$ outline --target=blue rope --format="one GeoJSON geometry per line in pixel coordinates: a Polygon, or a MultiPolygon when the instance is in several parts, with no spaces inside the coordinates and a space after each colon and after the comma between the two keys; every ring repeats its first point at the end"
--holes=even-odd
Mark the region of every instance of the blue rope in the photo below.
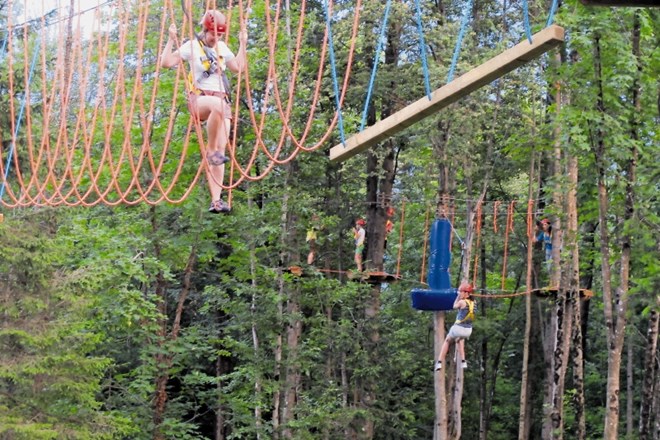
{"type": "MultiPolygon", "coordinates": [[[[14,154],[15,144],[14,140],[12,142],[7,159],[5,168],[4,179],[0,188],[0,202],[3,198],[6,184],[12,159],[14,154]]],[[[37,37],[37,41],[35,47],[27,82],[28,88],[31,82],[36,63],[37,57],[39,50],[41,39],[37,37]]],[[[26,103],[27,90],[22,100],[17,122],[13,139],[15,139],[18,135],[26,103]]]]}
{"type": "Polygon", "coordinates": [[[7,31],[7,33],[4,38],[2,46],[0,49],[0,56],[4,55],[5,50],[9,35],[9,31],[7,31]]]}
{"type": "Polygon", "coordinates": [[[557,0],[553,0],[551,7],[551,9],[546,23],[546,27],[548,27],[553,23],[554,15],[555,14],[558,2],[557,0]]]}
{"type": "Polygon", "coordinates": [[[338,116],[338,122],[340,133],[341,142],[345,145],[345,138],[342,114],[341,111],[339,90],[336,69],[335,55],[334,50],[329,9],[326,0],[323,0],[323,4],[326,17],[326,24],[328,32],[328,37],[330,56],[331,66],[333,81],[333,85],[338,116]]]}
{"type": "Polygon", "coordinates": [[[382,49],[383,43],[385,39],[385,35],[391,4],[391,0],[387,0],[383,21],[377,47],[374,58],[374,63],[366,97],[362,119],[360,129],[361,132],[366,124],[367,115],[375,80],[379,59],[382,49]]]}
{"type": "Polygon", "coordinates": [[[416,5],[417,25],[419,36],[420,49],[423,67],[424,76],[425,84],[425,88],[428,99],[431,100],[431,92],[429,78],[429,71],[427,61],[426,47],[424,35],[421,18],[422,14],[421,13],[420,0],[415,0],[416,5]]]}
{"type": "Polygon", "coordinates": [[[528,0],[523,0],[523,6],[524,24],[526,32],[527,38],[530,44],[532,44],[532,35],[530,27],[529,16],[528,0]]]}
{"type": "Polygon", "coordinates": [[[461,22],[461,26],[457,40],[452,60],[452,63],[449,72],[448,71],[447,83],[451,82],[453,79],[455,69],[458,59],[460,52],[462,41],[466,30],[467,24],[472,7],[472,0],[468,0],[467,4],[466,4],[461,22]]]}

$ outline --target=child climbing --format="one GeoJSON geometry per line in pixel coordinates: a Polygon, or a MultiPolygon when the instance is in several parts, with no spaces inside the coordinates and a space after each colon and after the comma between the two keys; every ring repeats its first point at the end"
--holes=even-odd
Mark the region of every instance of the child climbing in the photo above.
{"type": "Polygon", "coordinates": [[[310,225],[306,235],[306,241],[309,245],[309,252],[307,258],[307,264],[311,266],[314,262],[316,253],[316,244],[318,237],[317,233],[322,227],[320,223],[320,219],[318,215],[314,214],[311,219],[310,225]]]}
{"type": "Polygon", "coordinates": [[[394,228],[394,224],[392,220],[392,218],[394,215],[395,211],[393,207],[389,207],[386,211],[386,217],[387,217],[385,225],[385,234],[384,249],[387,249],[388,238],[394,228]]]}
{"type": "Polygon", "coordinates": [[[455,342],[458,352],[462,369],[467,368],[467,364],[464,345],[465,340],[469,338],[472,332],[472,325],[475,318],[476,305],[474,301],[471,297],[473,290],[473,286],[466,282],[462,282],[458,289],[458,293],[453,305],[453,308],[458,310],[456,320],[449,331],[442,346],[439,358],[435,364],[435,371],[440,370],[445,360],[450,344],[455,342]]]}
{"type": "Polygon", "coordinates": [[[543,243],[544,247],[546,269],[550,271],[552,263],[552,227],[548,219],[543,219],[537,223],[537,229],[538,231],[534,238],[534,243],[538,242],[543,243]]]}
{"type": "Polygon", "coordinates": [[[353,233],[355,245],[355,249],[354,260],[356,264],[358,272],[362,272],[363,268],[362,265],[363,259],[363,255],[365,240],[366,232],[364,228],[366,224],[366,220],[360,218],[355,221],[355,226],[353,229],[353,233]]]}

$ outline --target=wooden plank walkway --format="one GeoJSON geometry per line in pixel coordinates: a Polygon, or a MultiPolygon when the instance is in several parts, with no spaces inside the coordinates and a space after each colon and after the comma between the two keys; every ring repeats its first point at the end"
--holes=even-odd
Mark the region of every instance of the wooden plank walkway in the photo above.
{"type": "Polygon", "coordinates": [[[341,162],[355,155],[400,132],[406,128],[447,106],[474,91],[537,57],[562,43],[564,39],[564,28],[553,25],[533,35],[531,44],[526,40],[496,56],[433,92],[430,99],[425,97],[407,106],[395,113],[347,139],[345,145],[339,144],[330,149],[330,162],[341,162]]]}

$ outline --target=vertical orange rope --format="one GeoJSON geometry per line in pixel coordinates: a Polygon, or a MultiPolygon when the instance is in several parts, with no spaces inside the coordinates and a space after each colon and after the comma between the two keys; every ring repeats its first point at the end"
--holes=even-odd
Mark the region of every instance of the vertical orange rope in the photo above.
{"type": "Polygon", "coordinates": [[[476,242],[474,260],[472,279],[472,285],[476,286],[477,277],[479,266],[479,252],[481,235],[482,225],[482,200],[479,200],[476,209],[476,223],[475,227],[476,231],[476,242]]]}
{"type": "Polygon", "coordinates": [[[493,213],[493,227],[494,233],[497,233],[498,231],[497,217],[498,213],[499,207],[501,203],[500,201],[496,201],[494,202],[493,213]]]}
{"type": "Polygon", "coordinates": [[[428,207],[426,213],[425,225],[424,234],[424,241],[422,261],[420,277],[420,283],[424,283],[424,276],[426,259],[429,237],[429,227],[430,211],[430,207],[428,207]]]}
{"type": "MultiPolygon", "coordinates": [[[[528,247],[533,247],[534,221],[533,214],[535,201],[532,199],[528,199],[527,216],[527,231],[528,247]]],[[[527,253],[527,293],[531,292],[531,277],[533,261],[533,252],[529,251],[527,253]]]]}
{"type": "Polygon", "coordinates": [[[507,222],[505,232],[505,238],[504,249],[503,262],[501,282],[501,290],[505,290],[506,276],[507,264],[508,248],[509,234],[513,229],[513,214],[515,201],[511,201],[507,210],[507,222]]]}
{"type": "Polygon", "coordinates": [[[398,251],[397,260],[396,277],[399,278],[400,274],[401,257],[403,246],[403,234],[404,230],[405,210],[405,199],[402,199],[401,216],[400,220],[399,235],[399,247],[398,251]]]}

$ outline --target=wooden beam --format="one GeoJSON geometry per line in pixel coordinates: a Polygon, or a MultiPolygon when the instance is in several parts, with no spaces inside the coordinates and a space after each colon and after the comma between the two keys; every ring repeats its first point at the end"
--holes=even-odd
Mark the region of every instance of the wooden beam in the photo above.
{"type": "Polygon", "coordinates": [[[531,44],[526,40],[507,50],[433,92],[430,99],[425,97],[409,105],[395,113],[347,139],[345,145],[339,144],[330,149],[330,162],[339,162],[347,159],[398,133],[408,127],[445,107],[483,86],[537,57],[564,42],[564,28],[553,25],[533,35],[531,44]]]}

